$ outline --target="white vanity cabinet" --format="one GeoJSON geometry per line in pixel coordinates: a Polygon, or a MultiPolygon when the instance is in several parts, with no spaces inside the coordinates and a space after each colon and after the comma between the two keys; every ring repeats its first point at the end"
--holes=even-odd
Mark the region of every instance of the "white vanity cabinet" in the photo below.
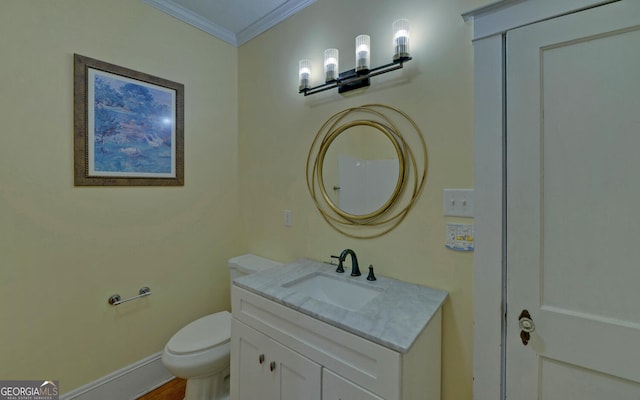
{"type": "Polygon", "coordinates": [[[231,345],[231,400],[282,400],[435,400],[440,399],[441,333],[441,309],[437,311],[406,352],[400,352],[384,346],[240,287],[234,284],[232,288],[232,305],[233,315],[231,345]]]}

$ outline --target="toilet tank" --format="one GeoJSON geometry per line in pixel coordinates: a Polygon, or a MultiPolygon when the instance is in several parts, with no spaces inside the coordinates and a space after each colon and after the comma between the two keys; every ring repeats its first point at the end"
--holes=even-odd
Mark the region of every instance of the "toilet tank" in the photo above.
{"type": "Polygon", "coordinates": [[[228,261],[230,272],[230,282],[232,283],[235,278],[279,266],[284,265],[272,260],[251,254],[246,254],[232,258],[228,261]]]}

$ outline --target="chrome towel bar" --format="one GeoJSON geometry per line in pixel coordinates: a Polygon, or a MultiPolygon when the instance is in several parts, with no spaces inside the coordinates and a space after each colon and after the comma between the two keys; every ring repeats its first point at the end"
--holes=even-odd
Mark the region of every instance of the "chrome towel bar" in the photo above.
{"type": "Polygon", "coordinates": [[[119,294],[115,294],[109,297],[108,302],[110,304],[116,306],[126,302],[147,296],[151,295],[151,291],[149,287],[143,287],[139,289],[139,294],[135,296],[122,300],[120,295],[119,294]]]}

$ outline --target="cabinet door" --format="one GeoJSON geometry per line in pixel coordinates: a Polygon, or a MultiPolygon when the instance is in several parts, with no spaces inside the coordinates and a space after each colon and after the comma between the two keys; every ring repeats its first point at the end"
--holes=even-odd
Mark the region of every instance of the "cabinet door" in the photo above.
{"type": "Polygon", "coordinates": [[[266,360],[266,349],[270,346],[269,339],[265,336],[260,334],[256,331],[232,319],[232,365],[235,361],[238,366],[231,371],[232,388],[232,399],[237,400],[274,399],[276,395],[273,387],[264,381],[269,372],[269,364],[266,360]]]}
{"type": "Polygon", "coordinates": [[[232,324],[233,339],[232,354],[232,362],[237,362],[237,367],[232,372],[232,400],[301,400],[321,400],[321,366],[276,342],[259,332],[233,319],[232,324]]]}
{"type": "Polygon", "coordinates": [[[272,375],[277,382],[276,387],[280,389],[277,398],[279,400],[321,400],[321,366],[310,360],[276,342],[272,341],[274,352],[276,356],[275,364],[270,363],[270,367],[276,367],[272,375]]]}
{"type": "Polygon", "coordinates": [[[375,395],[351,382],[346,380],[325,368],[323,371],[322,384],[322,392],[323,390],[322,400],[383,400],[382,398],[375,395]]]}

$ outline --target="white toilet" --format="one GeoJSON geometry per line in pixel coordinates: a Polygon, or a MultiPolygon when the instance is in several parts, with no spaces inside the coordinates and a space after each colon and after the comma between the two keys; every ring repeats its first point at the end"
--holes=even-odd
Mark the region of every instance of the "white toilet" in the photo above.
{"type": "MultiPolygon", "coordinates": [[[[184,400],[225,400],[229,398],[229,379],[231,314],[225,310],[214,314],[208,315],[190,323],[174,334],[165,347],[162,356],[163,365],[174,375],[187,380],[186,392],[184,400]]],[[[250,254],[229,259],[230,277],[231,282],[237,277],[282,265],[274,261],[250,254]]]]}

